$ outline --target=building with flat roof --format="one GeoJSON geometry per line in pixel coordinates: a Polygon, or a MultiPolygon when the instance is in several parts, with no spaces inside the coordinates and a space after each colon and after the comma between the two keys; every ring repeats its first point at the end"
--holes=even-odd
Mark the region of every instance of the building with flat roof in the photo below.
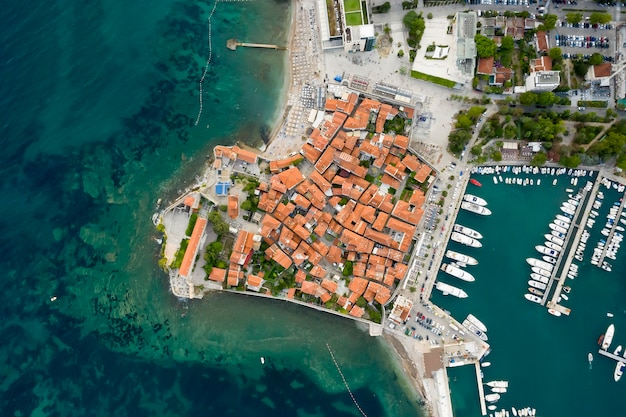
{"type": "Polygon", "coordinates": [[[552,91],[558,87],[560,83],[560,71],[536,71],[538,72],[533,72],[527,77],[525,85],[527,91],[537,92],[552,91]]]}
{"type": "Polygon", "coordinates": [[[476,50],[475,37],[477,29],[477,16],[475,12],[472,11],[468,12],[458,12],[456,18],[456,23],[457,27],[456,31],[457,43],[457,66],[461,73],[467,76],[472,76],[473,74],[476,63],[476,50]]]}
{"type": "Polygon", "coordinates": [[[344,40],[344,50],[348,52],[359,52],[370,51],[372,50],[376,40],[374,24],[366,24],[368,25],[351,26],[345,27],[344,40]]]}

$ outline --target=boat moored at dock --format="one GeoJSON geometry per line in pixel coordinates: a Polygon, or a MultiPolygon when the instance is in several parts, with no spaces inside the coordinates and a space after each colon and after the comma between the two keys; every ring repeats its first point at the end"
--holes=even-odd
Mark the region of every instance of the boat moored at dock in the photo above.
{"type": "Polygon", "coordinates": [[[623,371],[626,366],[625,362],[619,361],[616,365],[614,372],[614,381],[617,382],[620,380],[623,374],[623,371]]]}
{"type": "Polygon", "coordinates": [[[535,295],[531,294],[524,294],[524,297],[528,300],[532,302],[539,303],[541,303],[541,298],[535,295]]]}
{"type": "Polygon", "coordinates": [[[564,240],[555,236],[551,234],[544,234],[545,239],[550,242],[554,243],[558,245],[563,246],[564,242],[564,240]]]}
{"type": "Polygon", "coordinates": [[[607,329],[607,330],[604,335],[604,337],[602,343],[602,349],[606,351],[609,347],[612,341],[614,334],[615,328],[614,324],[610,324],[607,329]]]}
{"type": "Polygon", "coordinates": [[[484,332],[487,332],[487,327],[477,318],[472,314],[468,314],[467,318],[466,319],[473,324],[480,330],[484,332]]]}
{"type": "Polygon", "coordinates": [[[502,380],[493,380],[495,381],[490,381],[484,384],[486,385],[493,388],[497,387],[508,388],[508,381],[502,380]]]}
{"type": "Polygon", "coordinates": [[[475,230],[468,227],[463,226],[459,224],[455,224],[453,227],[453,231],[458,232],[464,234],[475,239],[482,239],[483,235],[479,232],[475,230]]]}
{"type": "Polygon", "coordinates": [[[533,280],[546,284],[549,282],[549,274],[546,276],[539,274],[535,273],[531,273],[531,275],[530,275],[533,280]]]}
{"type": "Polygon", "coordinates": [[[553,265],[547,262],[533,258],[527,258],[526,260],[528,264],[532,266],[533,267],[538,267],[552,273],[553,268],[553,265]]]}
{"type": "Polygon", "coordinates": [[[480,206],[476,204],[465,201],[464,200],[461,204],[461,208],[476,214],[483,215],[490,215],[493,213],[489,209],[483,206],[480,206]]]}
{"type": "Polygon", "coordinates": [[[458,288],[448,284],[438,281],[440,282],[436,282],[435,287],[437,289],[443,293],[443,295],[450,295],[454,296],[458,298],[467,298],[468,294],[464,291],[458,288]]]}
{"type": "Polygon", "coordinates": [[[460,279],[467,282],[472,282],[476,280],[471,274],[456,266],[449,264],[443,263],[440,269],[450,275],[460,279]]]}
{"type": "MultiPolygon", "coordinates": [[[[548,278],[551,276],[550,272],[546,270],[539,267],[532,267],[531,270],[532,270],[534,274],[548,278]]],[[[538,279],[534,277],[532,277],[535,279],[538,279]]]]}
{"type": "Polygon", "coordinates": [[[463,244],[467,246],[478,248],[482,247],[482,243],[476,239],[470,237],[466,235],[456,232],[452,232],[451,237],[452,240],[459,243],[463,244]]]}
{"type": "Polygon", "coordinates": [[[477,265],[478,263],[476,259],[467,255],[456,252],[451,250],[447,250],[445,254],[445,256],[456,261],[461,262],[467,265],[477,265]]]}
{"type": "Polygon", "coordinates": [[[551,249],[541,245],[536,245],[535,248],[538,252],[544,255],[546,255],[554,257],[558,257],[559,253],[558,251],[551,249]]]}
{"type": "Polygon", "coordinates": [[[471,194],[465,194],[462,199],[468,202],[473,203],[480,206],[486,206],[487,204],[486,200],[482,198],[475,196],[471,194]]]}

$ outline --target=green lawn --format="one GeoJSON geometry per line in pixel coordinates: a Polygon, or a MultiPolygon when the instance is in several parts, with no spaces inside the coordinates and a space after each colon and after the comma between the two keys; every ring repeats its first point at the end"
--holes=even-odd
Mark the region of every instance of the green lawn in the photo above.
{"type": "Polygon", "coordinates": [[[362,12],[358,11],[356,12],[346,13],[345,15],[346,25],[349,26],[358,26],[363,24],[362,21],[361,13],[362,12]]]}
{"type": "Polygon", "coordinates": [[[414,78],[430,82],[450,88],[453,88],[457,83],[454,81],[434,76],[423,73],[416,71],[411,71],[411,76],[414,78]]]}
{"type": "Polygon", "coordinates": [[[344,0],[344,12],[348,13],[349,12],[360,11],[361,9],[360,0],[344,0]]]}

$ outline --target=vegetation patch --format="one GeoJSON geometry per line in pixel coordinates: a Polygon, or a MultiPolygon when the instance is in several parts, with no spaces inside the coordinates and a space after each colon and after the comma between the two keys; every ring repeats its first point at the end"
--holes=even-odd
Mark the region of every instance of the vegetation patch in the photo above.
{"type": "Polygon", "coordinates": [[[608,107],[608,103],[607,101],[597,100],[581,100],[577,102],[579,106],[593,107],[598,108],[606,108],[608,107]]]}
{"type": "Polygon", "coordinates": [[[448,88],[453,88],[457,83],[454,81],[443,78],[430,75],[416,71],[412,70],[411,75],[412,77],[418,79],[441,85],[448,88]]]}
{"type": "Polygon", "coordinates": [[[349,26],[358,26],[362,24],[362,19],[360,10],[359,12],[355,12],[345,13],[345,17],[346,23],[349,26]]]}
{"type": "Polygon", "coordinates": [[[343,3],[346,14],[347,13],[356,11],[360,11],[360,0],[344,0],[343,3]]]}

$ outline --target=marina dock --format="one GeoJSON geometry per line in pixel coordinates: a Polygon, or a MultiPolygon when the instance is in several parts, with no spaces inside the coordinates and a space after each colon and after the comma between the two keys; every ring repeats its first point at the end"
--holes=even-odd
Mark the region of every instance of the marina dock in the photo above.
{"type": "Polygon", "coordinates": [[[622,198],[619,208],[617,212],[615,221],[613,223],[605,244],[602,251],[598,262],[598,266],[602,265],[603,262],[606,256],[607,251],[610,243],[613,239],[616,228],[619,224],[619,220],[623,211],[624,207],[626,203],[626,198],[622,198]]]}
{"type": "Polygon", "coordinates": [[[602,349],[599,349],[598,352],[601,355],[616,361],[619,362],[625,362],[626,364],[626,358],[622,357],[623,356],[616,355],[612,353],[602,349]]]}
{"type": "Polygon", "coordinates": [[[228,39],[227,42],[227,48],[231,50],[236,50],[238,46],[245,47],[257,48],[268,49],[281,50],[285,50],[288,48],[272,44],[250,43],[240,42],[235,39],[228,39]]]}
{"type": "Polygon", "coordinates": [[[481,409],[481,413],[483,416],[487,415],[487,409],[485,399],[484,387],[483,382],[481,371],[481,367],[479,362],[475,362],[475,368],[477,380],[479,395],[480,405],[481,409]]]}
{"type": "MultiPolygon", "coordinates": [[[[554,309],[568,316],[571,309],[558,305],[558,301],[560,295],[577,247],[584,229],[580,224],[584,225],[589,214],[592,208],[594,198],[589,198],[585,209],[580,213],[583,206],[582,202],[586,201],[589,192],[583,188],[581,202],[577,207],[573,217],[571,225],[563,241],[567,243],[558,257],[542,300],[541,304],[554,309]],[[556,280],[556,287],[551,299],[548,303],[547,301],[553,285],[556,280]],[[564,254],[568,244],[569,246],[569,251],[566,258],[564,254]],[[559,267],[564,258],[565,260],[563,266],[560,270],[559,267]],[[570,240],[574,233],[574,240],[570,245],[570,240]],[[561,271],[559,276],[558,270],[561,271]]],[[[591,191],[591,196],[595,195],[599,188],[600,182],[600,177],[598,176],[591,191]]]]}

